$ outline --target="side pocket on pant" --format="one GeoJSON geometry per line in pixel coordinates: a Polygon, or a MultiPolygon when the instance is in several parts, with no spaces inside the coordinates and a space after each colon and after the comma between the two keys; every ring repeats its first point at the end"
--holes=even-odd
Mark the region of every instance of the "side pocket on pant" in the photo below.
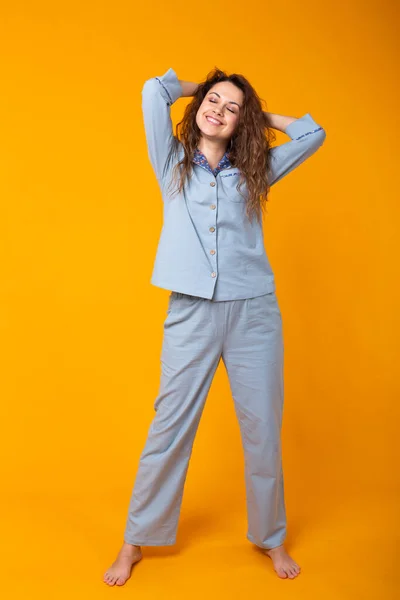
{"type": "Polygon", "coordinates": [[[171,291],[171,292],[168,299],[168,304],[167,313],[168,315],[171,310],[173,305],[176,300],[177,296],[177,293],[173,291],[171,291]]]}
{"type": "Polygon", "coordinates": [[[282,325],[282,317],[275,291],[249,299],[249,314],[251,317],[251,321],[255,323],[268,325],[268,329],[275,328],[277,324],[282,325]]]}

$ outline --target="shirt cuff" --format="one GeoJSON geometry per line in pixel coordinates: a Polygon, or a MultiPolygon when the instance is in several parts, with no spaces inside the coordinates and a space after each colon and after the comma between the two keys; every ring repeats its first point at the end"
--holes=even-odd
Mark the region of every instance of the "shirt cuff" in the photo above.
{"type": "Polygon", "coordinates": [[[310,113],[306,113],[301,117],[292,122],[286,127],[285,132],[291,139],[298,139],[302,137],[306,134],[310,134],[322,130],[322,127],[317,124],[311,116],[310,113]]]}
{"type": "Polygon", "coordinates": [[[183,90],[178,78],[175,72],[171,67],[161,76],[155,78],[159,83],[162,88],[163,92],[162,92],[166,100],[168,105],[173,104],[177,99],[183,95],[183,90]]]}

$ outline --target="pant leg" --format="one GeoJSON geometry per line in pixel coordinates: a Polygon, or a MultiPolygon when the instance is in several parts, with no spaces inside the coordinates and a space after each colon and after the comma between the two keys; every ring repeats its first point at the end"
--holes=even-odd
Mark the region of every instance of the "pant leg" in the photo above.
{"type": "Polygon", "coordinates": [[[165,322],[161,358],[162,369],[160,387],[154,406],[156,414],[150,426],[147,440],[141,456],[129,507],[124,540],[128,543],[138,545],[171,545],[175,543],[179,516],[187,470],[195,436],[212,380],[220,360],[222,349],[222,338],[214,303],[202,298],[180,294],[173,292],[170,297],[168,313],[165,322]]]}
{"type": "Polygon", "coordinates": [[[245,475],[248,522],[247,538],[260,547],[271,548],[282,544],[286,536],[286,518],[281,447],[281,431],[283,407],[283,338],[281,313],[277,301],[275,292],[260,296],[230,303],[229,310],[226,316],[226,331],[222,355],[227,372],[239,422],[245,458],[245,475]]]}

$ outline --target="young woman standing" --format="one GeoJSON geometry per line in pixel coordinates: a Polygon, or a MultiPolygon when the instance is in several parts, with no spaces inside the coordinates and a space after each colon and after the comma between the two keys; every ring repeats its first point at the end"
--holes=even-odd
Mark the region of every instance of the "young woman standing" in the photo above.
{"type": "Polygon", "coordinates": [[[162,368],[159,392],[154,404],[155,413],[141,457],[129,507],[123,546],[103,579],[109,585],[123,585],[130,575],[133,564],[142,558],[141,546],[173,545],[175,541],[185,481],[194,439],[212,380],[221,358],[226,368],[240,428],[245,458],[245,473],[248,525],[247,538],[262,549],[272,559],[275,571],[281,578],[295,578],[300,572],[300,567],[287,553],[283,544],[286,534],[286,518],[281,450],[281,432],[283,405],[283,341],[281,312],[276,298],[274,276],[265,251],[262,224],[262,214],[270,187],[311,156],[323,143],[327,133],[308,113],[298,118],[263,112],[260,99],[246,78],[214,69],[202,84],[180,81],[171,67],[164,75],[146,80],[142,92],[142,104],[148,152],[163,198],[164,218],[151,283],[171,291],[164,330],[161,360],[162,368]],[[170,106],[181,96],[193,96],[174,135],[170,114],[170,106]],[[272,128],[285,132],[292,140],[271,148],[272,128]]]}

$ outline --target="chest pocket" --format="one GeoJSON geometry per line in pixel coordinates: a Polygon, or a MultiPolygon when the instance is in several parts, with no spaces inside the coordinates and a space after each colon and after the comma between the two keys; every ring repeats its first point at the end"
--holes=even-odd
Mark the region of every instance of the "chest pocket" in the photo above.
{"type": "Polygon", "coordinates": [[[232,202],[241,203],[246,203],[247,193],[246,181],[242,184],[240,192],[236,189],[239,183],[240,179],[240,173],[239,169],[235,169],[220,173],[220,190],[226,199],[232,202]]]}

